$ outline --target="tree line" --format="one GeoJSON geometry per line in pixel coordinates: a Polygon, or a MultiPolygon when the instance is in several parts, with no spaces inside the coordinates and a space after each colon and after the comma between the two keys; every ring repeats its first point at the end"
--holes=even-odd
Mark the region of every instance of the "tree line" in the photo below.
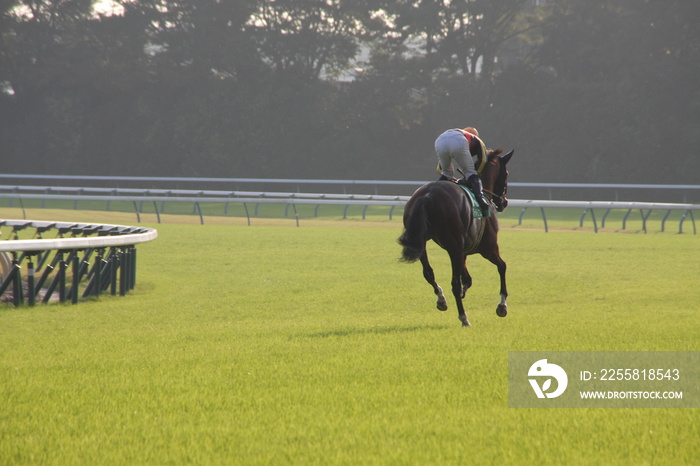
{"type": "Polygon", "coordinates": [[[436,176],[433,143],[439,132],[452,127],[476,126],[489,147],[516,148],[512,180],[541,182],[698,183],[700,135],[700,11],[693,0],[461,0],[125,0],[108,3],[85,0],[0,0],[0,148],[3,172],[57,174],[385,179],[429,180],[436,176]]]}

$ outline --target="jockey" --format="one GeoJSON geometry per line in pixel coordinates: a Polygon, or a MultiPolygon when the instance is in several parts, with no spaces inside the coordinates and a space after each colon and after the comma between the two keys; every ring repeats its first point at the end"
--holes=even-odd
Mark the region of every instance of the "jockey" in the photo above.
{"type": "Polygon", "coordinates": [[[435,141],[435,149],[438,160],[438,171],[441,175],[438,181],[443,180],[454,181],[455,177],[454,168],[460,169],[465,178],[459,180],[460,184],[467,186],[474,194],[484,214],[488,212],[490,205],[483,192],[483,187],[472,157],[476,157],[480,161],[479,172],[486,165],[486,150],[484,144],[479,137],[478,131],[473,126],[462,129],[451,129],[442,133],[435,141]]]}

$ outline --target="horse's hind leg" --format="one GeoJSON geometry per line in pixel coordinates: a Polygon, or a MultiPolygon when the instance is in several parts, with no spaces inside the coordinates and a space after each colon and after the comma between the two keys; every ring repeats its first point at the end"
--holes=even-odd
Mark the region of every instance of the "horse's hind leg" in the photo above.
{"type": "Polygon", "coordinates": [[[434,272],[428,261],[427,253],[424,251],[420,258],[421,263],[423,267],[423,273],[424,277],[429,284],[433,287],[434,292],[437,296],[437,300],[436,305],[438,310],[442,311],[446,311],[448,307],[447,302],[442,289],[436,282],[435,279],[434,272]]]}
{"type": "Polygon", "coordinates": [[[458,316],[463,326],[470,326],[462,301],[463,296],[466,291],[463,285],[463,279],[466,273],[467,275],[464,259],[464,255],[461,251],[449,253],[452,266],[452,290],[458,309],[458,316]]]}

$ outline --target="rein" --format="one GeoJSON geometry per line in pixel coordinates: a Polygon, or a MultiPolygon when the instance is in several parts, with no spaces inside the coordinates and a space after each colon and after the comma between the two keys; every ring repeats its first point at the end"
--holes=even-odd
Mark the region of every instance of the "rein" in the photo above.
{"type": "Polygon", "coordinates": [[[495,194],[495,193],[489,190],[484,189],[483,192],[487,193],[487,194],[491,195],[492,199],[495,198],[499,199],[502,202],[504,200],[504,196],[495,194]]]}

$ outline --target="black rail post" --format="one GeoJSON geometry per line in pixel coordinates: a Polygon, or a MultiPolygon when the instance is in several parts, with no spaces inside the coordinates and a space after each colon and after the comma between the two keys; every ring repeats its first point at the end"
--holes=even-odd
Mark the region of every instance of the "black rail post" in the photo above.
{"type": "MultiPolygon", "coordinates": [[[[246,203],[244,201],[243,205],[246,213],[247,221],[248,226],[252,225],[251,224],[249,211],[246,203]]],[[[257,205],[256,207],[256,215],[257,213],[257,205]]]]}
{"type": "Polygon", "coordinates": [[[119,254],[119,259],[121,270],[120,268],[119,287],[119,292],[120,296],[124,296],[126,293],[126,287],[128,271],[127,256],[126,252],[122,249],[119,254]]]}
{"type": "Polygon", "coordinates": [[[525,214],[527,210],[527,207],[524,207],[521,211],[519,215],[518,226],[522,225],[522,221],[525,214]]]}
{"type": "Polygon", "coordinates": [[[112,249],[110,260],[111,265],[110,276],[111,277],[110,282],[110,295],[117,295],[117,270],[119,267],[119,257],[117,253],[112,249]]]}
{"type": "Polygon", "coordinates": [[[580,219],[580,227],[583,227],[585,217],[588,212],[588,208],[584,209],[583,213],[580,219]]]}
{"type": "Polygon", "coordinates": [[[295,204],[292,204],[293,209],[294,211],[296,222],[296,226],[299,227],[299,217],[297,209],[295,204]]]}
{"type": "MultiPolygon", "coordinates": [[[[41,288],[44,282],[55,268],[58,263],[59,256],[57,253],[51,264],[47,265],[38,284],[37,283],[37,288],[41,288]]],[[[52,296],[58,284],[60,272],[60,264],[59,269],[54,278],[51,282],[46,292],[42,301],[44,303],[48,303],[52,296]]]]}
{"type": "Polygon", "coordinates": [[[137,222],[140,223],[141,223],[141,218],[138,206],[136,201],[133,201],[132,200],[133,204],[137,218],[137,222]]]}
{"type": "Polygon", "coordinates": [[[35,273],[34,264],[30,256],[28,263],[28,273],[27,277],[28,289],[27,293],[29,306],[34,306],[36,302],[35,281],[35,273]]]}
{"type": "Polygon", "coordinates": [[[157,218],[157,223],[159,224],[161,223],[161,219],[159,210],[158,209],[157,202],[155,201],[153,201],[153,203],[155,211],[157,218]]]}
{"type": "Polygon", "coordinates": [[[130,277],[129,290],[133,290],[135,288],[136,280],[136,265],[137,251],[135,247],[131,245],[130,249],[131,257],[130,263],[131,267],[130,277]]]}
{"type": "Polygon", "coordinates": [[[98,285],[99,285],[100,293],[105,292],[110,288],[111,281],[112,275],[112,263],[108,253],[107,259],[103,259],[103,263],[101,269],[101,274],[102,278],[98,285]]]}
{"type": "Polygon", "coordinates": [[[622,230],[625,230],[626,228],[626,223],[629,216],[632,210],[633,209],[628,209],[623,218],[622,225],[622,230]]]}
{"type": "Polygon", "coordinates": [[[546,215],[544,207],[540,207],[542,219],[543,219],[544,226],[545,232],[548,232],[548,227],[546,215]]]}
{"type": "Polygon", "coordinates": [[[199,202],[195,202],[195,207],[197,212],[198,212],[200,219],[200,224],[202,224],[203,226],[204,222],[203,213],[200,205],[199,202]]]}
{"type": "Polygon", "coordinates": [[[104,261],[103,260],[103,256],[104,250],[100,249],[97,256],[95,266],[95,274],[93,279],[95,284],[93,294],[96,296],[100,296],[101,292],[102,284],[102,273],[104,261]]]}
{"type": "Polygon", "coordinates": [[[84,275],[88,272],[89,268],[89,261],[94,251],[95,250],[91,248],[86,250],[84,255],[82,259],[81,259],[79,271],[79,281],[81,281],[83,276],[84,275]]]}
{"type": "Polygon", "coordinates": [[[640,209],[640,214],[641,214],[643,230],[646,235],[647,231],[647,221],[652,212],[652,209],[649,209],[648,213],[645,214],[643,209],[640,209]]]}
{"type": "Polygon", "coordinates": [[[38,282],[37,281],[36,287],[37,291],[43,287],[43,285],[47,279],[54,270],[55,268],[55,264],[49,264],[45,266],[44,270],[41,275],[38,282]]]}
{"type": "Polygon", "coordinates": [[[124,258],[124,268],[122,272],[123,282],[122,287],[124,291],[124,296],[130,290],[131,272],[131,255],[129,247],[125,247],[123,250],[124,258]]]}
{"type": "Polygon", "coordinates": [[[23,301],[22,289],[21,274],[20,272],[21,268],[19,262],[16,258],[16,253],[13,252],[13,256],[14,258],[12,262],[13,265],[11,274],[13,278],[13,302],[15,306],[20,306],[23,301]]]}
{"type": "Polygon", "coordinates": [[[80,260],[77,254],[74,254],[72,262],[72,284],[70,292],[71,300],[72,304],[78,304],[78,288],[80,280],[80,260]]]}
{"type": "Polygon", "coordinates": [[[65,303],[66,297],[66,276],[67,262],[64,260],[62,252],[59,252],[59,258],[60,256],[58,274],[57,274],[59,293],[59,300],[61,303],[65,303]]]}
{"type": "Polygon", "coordinates": [[[45,251],[40,251],[38,254],[38,259],[39,257],[38,263],[38,267],[37,265],[36,271],[41,271],[44,266],[49,256],[50,255],[48,251],[44,252],[45,251]]]}
{"type": "Polygon", "coordinates": [[[668,209],[665,214],[661,222],[661,232],[664,232],[665,230],[665,225],[666,221],[671,213],[671,211],[672,210],[668,209]]]}

